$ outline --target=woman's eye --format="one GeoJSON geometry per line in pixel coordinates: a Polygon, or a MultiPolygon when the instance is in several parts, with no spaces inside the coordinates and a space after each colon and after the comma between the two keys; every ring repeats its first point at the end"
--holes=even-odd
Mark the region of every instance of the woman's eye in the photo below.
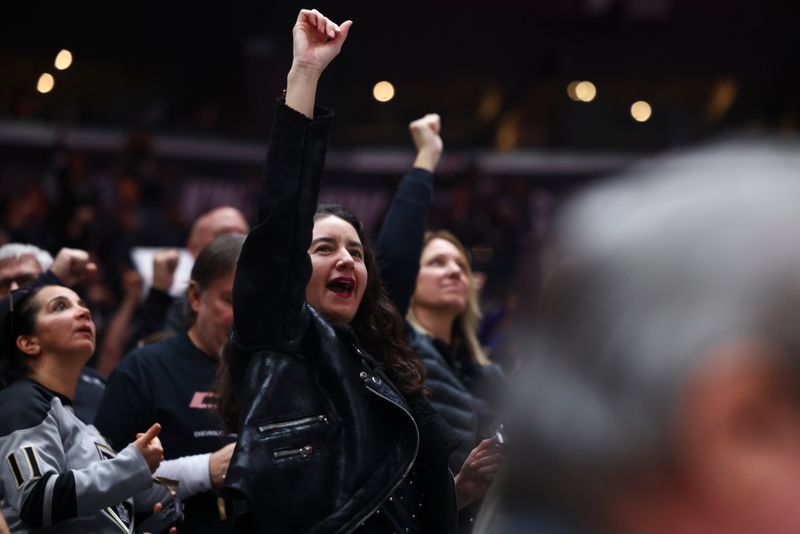
{"type": "Polygon", "coordinates": [[[315,250],[315,252],[321,253],[330,252],[333,248],[328,245],[320,245],[322,246],[318,246],[315,250]]]}
{"type": "Polygon", "coordinates": [[[363,253],[359,250],[354,250],[350,251],[351,256],[355,258],[361,258],[363,257],[363,253]]]}
{"type": "Polygon", "coordinates": [[[58,302],[54,304],[54,311],[62,311],[66,309],[67,309],[67,307],[66,303],[62,302],[58,302]]]}
{"type": "Polygon", "coordinates": [[[436,266],[444,266],[445,264],[444,260],[443,260],[440,258],[435,258],[429,262],[429,265],[436,266]]]}

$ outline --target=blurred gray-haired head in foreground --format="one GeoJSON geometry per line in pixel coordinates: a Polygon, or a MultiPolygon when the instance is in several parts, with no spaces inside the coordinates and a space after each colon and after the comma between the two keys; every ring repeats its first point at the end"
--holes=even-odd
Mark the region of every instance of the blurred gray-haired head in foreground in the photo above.
{"type": "Polygon", "coordinates": [[[788,141],[731,141],[649,162],[619,178],[579,195],[564,211],[555,240],[561,262],[549,280],[536,331],[526,334],[532,360],[519,382],[507,433],[510,446],[504,472],[485,504],[478,532],[770,533],[800,533],[800,144],[788,141]]]}

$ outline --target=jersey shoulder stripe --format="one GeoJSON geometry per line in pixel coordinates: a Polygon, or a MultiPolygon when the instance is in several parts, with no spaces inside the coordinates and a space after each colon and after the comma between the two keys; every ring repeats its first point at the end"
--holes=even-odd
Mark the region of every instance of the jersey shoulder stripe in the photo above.
{"type": "Polygon", "coordinates": [[[4,407],[0,413],[0,437],[6,436],[18,430],[32,428],[40,424],[46,417],[51,408],[51,404],[54,397],[61,397],[63,403],[69,403],[67,399],[31,380],[22,379],[14,382],[0,391],[0,406],[4,407]]]}

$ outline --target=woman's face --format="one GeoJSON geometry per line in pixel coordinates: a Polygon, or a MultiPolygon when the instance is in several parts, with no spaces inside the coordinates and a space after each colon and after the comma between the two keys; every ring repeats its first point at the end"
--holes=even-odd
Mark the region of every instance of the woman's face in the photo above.
{"type": "Polygon", "coordinates": [[[414,305],[434,310],[446,311],[457,315],[464,312],[468,305],[470,281],[467,272],[467,263],[466,259],[455,245],[449,241],[441,238],[433,238],[424,249],[420,259],[420,269],[418,274],[414,299],[414,305]]]}
{"type": "Polygon", "coordinates": [[[312,264],[312,275],[306,289],[306,297],[309,304],[335,324],[347,324],[354,318],[364,294],[368,279],[363,246],[354,227],[342,219],[332,215],[317,220],[314,225],[311,245],[308,250],[312,264]]]}
{"type": "Polygon", "coordinates": [[[34,333],[30,338],[34,339],[38,345],[39,354],[61,354],[77,355],[87,359],[94,353],[96,330],[89,311],[82,299],[71,289],[61,286],[47,286],[40,290],[34,297],[37,310],[34,333]]]}

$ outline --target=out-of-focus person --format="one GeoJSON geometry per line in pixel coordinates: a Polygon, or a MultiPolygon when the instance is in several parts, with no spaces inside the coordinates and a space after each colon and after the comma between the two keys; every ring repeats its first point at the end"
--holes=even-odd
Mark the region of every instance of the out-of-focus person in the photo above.
{"type": "Polygon", "coordinates": [[[800,531],[800,288],[800,247],[798,241],[800,184],[798,146],[787,142],[731,141],[645,164],[622,178],[582,194],[564,210],[555,245],[563,259],[547,286],[538,327],[527,339],[532,360],[519,379],[513,414],[506,425],[508,450],[505,466],[479,519],[478,532],[532,532],[788,534],[800,531]]]}

